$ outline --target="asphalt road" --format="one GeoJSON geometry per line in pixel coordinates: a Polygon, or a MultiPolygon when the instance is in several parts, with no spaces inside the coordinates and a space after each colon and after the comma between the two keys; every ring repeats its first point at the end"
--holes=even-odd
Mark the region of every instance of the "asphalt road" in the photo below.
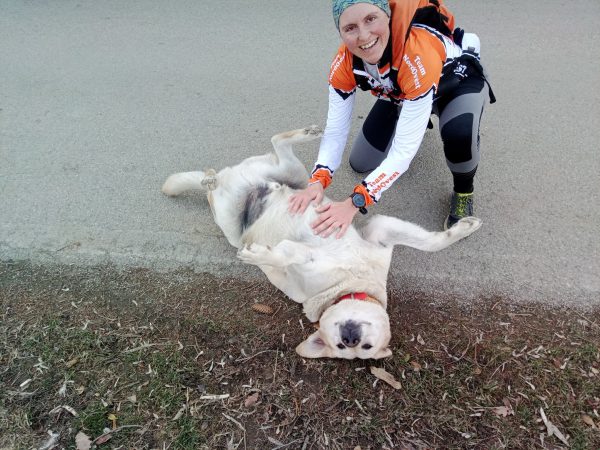
{"type": "MultiPolygon", "coordinates": [[[[332,20],[329,1],[305,0],[301,2],[261,1],[91,1],[31,2],[0,0],[0,259],[83,265],[105,264],[166,270],[183,268],[244,277],[262,277],[258,269],[243,266],[210,218],[208,206],[201,194],[171,200],[160,193],[161,182],[172,172],[228,165],[269,150],[271,135],[315,123],[324,126],[327,110],[327,72],[339,39],[332,20]]],[[[481,125],[482,162],[476,179],[476,215],[485,221],[481,231],[441,253],[426,254],[407,248],[395,249],[389,282],[394,288],[429,292],[433,301],[450,294],[464,301],[480,295],[571,306],[600,304],[600,180],[600,92],[599,1],[593,0],[532,2],[469,0],[446,2],[462,27],[481,36],[483,58],[499,102],[487,106],[481,125]]],[[[411,168],[385,195],[373,212],[399,216],[431,229],[441,229],[451,188],[437,129],[429,131],[411,168]]],[[[328,194],[341,199],[360,178],[344,164],[328,194]]],[[[362,92],[356,105],[351,140],[374,99],[362,92]]],[[[300,158],[310,167],[316,156],[317,142],[298,147],[300,158]]]]}

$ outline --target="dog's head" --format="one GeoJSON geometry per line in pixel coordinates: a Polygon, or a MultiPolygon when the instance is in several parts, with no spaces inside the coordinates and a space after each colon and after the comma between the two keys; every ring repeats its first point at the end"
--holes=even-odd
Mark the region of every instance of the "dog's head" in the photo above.
{"type": "Polygon", "coordinates": [[[321,317],[318,330],[296,347],[296,352],[300,355],[307,358],[323,358],[321,357],[352,359],[378,359],[391,356],[392,352],[388,347],[391,336],[389,320],[387,313],[381,305],[365,301],[350,300],[340,302],[326,309],[321,317]]]}

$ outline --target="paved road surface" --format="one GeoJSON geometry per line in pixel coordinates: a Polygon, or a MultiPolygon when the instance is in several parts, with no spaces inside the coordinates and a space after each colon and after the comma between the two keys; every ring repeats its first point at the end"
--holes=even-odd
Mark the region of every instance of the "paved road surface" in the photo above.
{"type": "MultiPolygon", "coordinates": [[[[207,204],[200,194],[174,200],[161,196],[160,187],[167,175],[177,171],[226,165],[269,150],[270,135],[314,123],[324,125],[327,106],[326,75],[338,42],[327,1],[305,0],[301,2],[261,1],[93,1],[29,2],[1,0],[0,11],[0,260],[23,259],[41,263],[110,264],[167,270],[181,267],[246,277],[262,277],[256,269],[243,266],[211,220],[207,204]]],[[[600,4],[595,0],[537,2],[470,0],[448,2],[461,26],[480,35],[484,57],[499,103],[488,107],[482,122],[481,144],[483,157],[476,181],[476,214],[484,220],[484,227],[468,240],[435,255],[401,247],[395,251],[389,282],[397,288],[430,292],[433,300],[452,293],[465,300],[479,295],[570,305],[600,304],[600,180],[600,73],[598,69],[600,4]]],[[[437,130],[429,132],[408,173],[388,191],[374,212],[396,215],[432,229],[441,229],[451,186],[437,130]]],[[[345,166],[337,173],[330,195],[341,199],[360,178],[345,166]]],[[[364,93],[359,96],[351,139],[374,100],[364,93]]],[[[316,142],[298,147],[301,159],[311,166],[317,151],[316,142]]]]}

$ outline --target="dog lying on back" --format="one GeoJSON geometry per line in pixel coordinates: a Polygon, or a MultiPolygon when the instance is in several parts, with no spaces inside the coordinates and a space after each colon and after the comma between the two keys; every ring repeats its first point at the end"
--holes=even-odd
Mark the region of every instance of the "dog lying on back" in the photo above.
{"type": "Polygon", "coordinates": [[[305,168],[293,153],[292,145],[321,137],[321,131],[315,126],[274,135],[271,141],[276,152],[248,158],[235,166],[224,168],[217,173],[213,170],[177,173],[168,178],[161,189],[166,195],[175,196],[192,189],[205,189],[214,219],[230,243],[238,249],[238,258],[246,263],[258,266],[273,284],[293,300],[302,304],[305,315],[312,322],[319,322],[320,328],[295,348],[302,357],[315,358],[326,357],[352,359],[383,358],[393,354],[388,346],[391,337],[387,306],[387,278],[394,245],[405,245],[425,251],[438,251],[471,234],[480,227],[482,221],[473,217],[464,218],[446,232],[430,232],[414,224],[389,216],[375,215],[360,231],[351,226],[341,240],[332,236],[325,238],[315,235],[310,225],[317,217],[312,205],[302,214],[291,215],[288,211],[288,199],[296,190],[304,188],[309,177],[305,168]]]}

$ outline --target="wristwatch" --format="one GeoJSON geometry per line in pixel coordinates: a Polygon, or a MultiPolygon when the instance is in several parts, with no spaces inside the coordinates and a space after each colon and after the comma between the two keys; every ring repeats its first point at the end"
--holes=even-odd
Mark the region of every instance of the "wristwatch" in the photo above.
{"type": "Polygon", "coordinates": [[[354,193],[350,195],[351,200],[353,205],[358,209],[361,214],[367,214],[366,204],[366,200],[363,194],[358,192],[354,192],[354,193]]]}

